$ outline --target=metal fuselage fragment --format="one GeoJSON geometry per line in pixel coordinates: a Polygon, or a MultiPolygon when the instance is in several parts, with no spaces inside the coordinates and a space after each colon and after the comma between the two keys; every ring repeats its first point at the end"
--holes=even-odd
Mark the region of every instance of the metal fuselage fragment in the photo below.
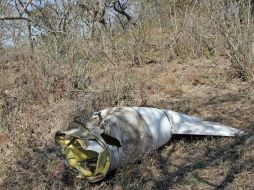
{"type": "Polygon", "coordinates": [[[97,181],[103,179],[107,173],[123,165],[125,165],[143,156],[147,153],[162,146],[168,142],[173,134],[205,135],[222,136],[234,136],[242,134],[244,133],[242,131],[217,123],[204,121],[198,118],[175,112],[169,110],[146,107],[116,107],[107,109],[101,111],[92,116],[91,120],[87,123],[85,127],[80,125],[75,129],[60,132],[56,134],[56,141],[61,147],[66,160],[73,167],[80,171],[84,177],[91,181],[97,181]],[[80,133],[76,131],[80,129],[80,133]],[[75,145],[75,142],[80,145],[75,145]]]}

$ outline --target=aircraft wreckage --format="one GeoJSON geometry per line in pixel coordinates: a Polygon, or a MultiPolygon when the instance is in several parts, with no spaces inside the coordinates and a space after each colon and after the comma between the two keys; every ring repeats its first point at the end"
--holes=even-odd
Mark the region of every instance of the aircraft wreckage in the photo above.
{"type": "Polygon", "coordinates": [[[175,112],[170,110],[147,107],[115,107],[96,112],[86,124],[76,122],[73,129],[57,132],[55,136],[56,143],[61,147],[61,151],[68,165],[78,170],[82,176],[92,182],[98,181],[102,179],[111,171],[119,167],[127,164],[143,156],[148,152],[161,147],[169,141],[173,134],[188,135],[232,136],[244,135],[243,131],[218,123],[205,121],[199,118],[175,112]]]}

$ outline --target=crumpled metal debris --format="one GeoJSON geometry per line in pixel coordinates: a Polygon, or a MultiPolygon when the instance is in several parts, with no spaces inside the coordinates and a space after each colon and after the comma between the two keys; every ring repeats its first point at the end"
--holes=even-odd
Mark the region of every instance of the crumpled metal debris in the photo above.
{"type": "Polygon", "coordinates": [[[67,161],[68,165],[78,170],[82,176],[92,182],[98,181],[102,179],[111,171],[121,166],[126,165],[145,155],[145,154],[162,146],[168,142],[173,134],[205,135],[218,136],[235,136],[244,134],[244,132],[228,126],[213,122],[204,121],[200,118],[194,117],[168,110],[146,107],[114,107],[95,113],[87,123],[86,125],[76,122],[74,128],[70,130],[60,131],[56,133],[55,138],[56,143],[61,147],[61,151],[67,161]]]}

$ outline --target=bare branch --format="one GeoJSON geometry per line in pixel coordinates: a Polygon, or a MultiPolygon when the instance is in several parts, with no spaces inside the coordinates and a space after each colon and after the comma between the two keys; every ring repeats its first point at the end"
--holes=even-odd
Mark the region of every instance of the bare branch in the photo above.
{"type": "Polygon", "coordinates": [[[44,26],[39,24],[35,21],[29,18],[20,16],[2,16],[4,17],[0,17],[0,21],[8,21],[21,20],[25,20],[30,22],[41,28],[46,30],[50,32],[57,33],[63,33],[63,31],[59,31],[50,29],[44,26]]]}
{"type": "Polygon", "coordinates": [[[28,13],[27,9],[28,7],[32,2],[32,0],[27,0],[26,4],[24,6],[20,0],[19,1],[19,2],[23,9],[22,10],[19,14],[22,16],[24,13],[28,13]]]}
{"type": "Polygon", "coordinates": [[[125,11],[126,7],[127,6],[121,5],[122,4],[118,1],[115,1],[113,4],[113,6],[114,10],[120,14],[125,16],[127,20],[135,26],[137,24],[134,22],[132,22],[132,17],[125,11]]]}
{"type": "Polygon", "coordinates": [[[123,15],[127,18],[128,21],[131,21],[132,17],[131,19],[131,16],[127,13],[126,12],[123,8],[122,10],[121,2],[120,4],[119,1],[115,1],[117,2],[114,2],[113,6],[114,5],[113,7],[115,11],[123,15]]]}
{"type": "Polygon", "coordinates": [[[3,16],[1,18],[0,16],[0,21],[9,20],[30,20],[28,18],[19,16],[9,16],[11,17],[5,16],[7,17],[3,16]]]}

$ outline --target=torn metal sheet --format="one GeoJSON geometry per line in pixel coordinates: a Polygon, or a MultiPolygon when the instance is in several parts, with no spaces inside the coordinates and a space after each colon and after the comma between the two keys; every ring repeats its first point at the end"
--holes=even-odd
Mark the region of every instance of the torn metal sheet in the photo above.
{"type": "Polygon", "coordinates": [[[173,134],[203,135],[220,136],[235,136],[244,134],[243,131],[218,123],[205,121],[199,118],[175,112],[169,110],[146,107],[114,107],[95,113],[87,123],[85,127],[82,123],[75,123],[74,129],[57,132],[55,136],[55,142],[59,145],[67,163],[72,167],[78,170],[82,176],[92,182],[98,181],[104,178],[110,171],[134,161],[143,156],[147,153],[160,147],[167,143],[173,134]]]}

